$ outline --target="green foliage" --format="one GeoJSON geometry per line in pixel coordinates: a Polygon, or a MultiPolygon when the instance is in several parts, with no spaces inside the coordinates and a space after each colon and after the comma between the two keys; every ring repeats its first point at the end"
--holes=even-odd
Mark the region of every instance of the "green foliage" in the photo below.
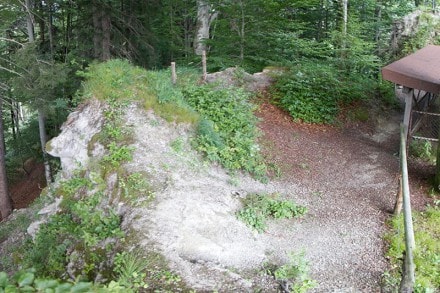
{"type": "Polygon", "coordinates": [[[417,157],[429,162],[434,163],[435,163],[436,159],[436,149],[437,148],[433,147],[432,142],[424,140],[412,140],[409,147],[409,151],[410,155],[417,157]]]}
{"type": "Polygon", "coordinates": [[[113,99],[114,100],[136,101],[149,92],[149,82],[147,76],[146,71],[138,67],[133,66],[126,60],[115,59],[101,63],[95,63],[89,66],[89,67],[86,71],[77,73],[82,77],[86,78],[86,82],[83,84],[84,96],[89,97],[93,96],[98,99],[105,100],[113,99]]]}
{"type": "MultiPolygon", "coordinates": [[[[184,100],[180,87],[176,86],[171,86],[170,81],[171,72],[168,70],[164,70],[160,71],[150,71],[148,72],[152,85],[153,94],[144,100],[145,109],[152,109],[160,116],[169,122],[173,122],[174,121],[178,123],[184,122],[189,123],[196,123],[199,118],[198,114],[189,107],[184,100]]],[[[194,75],[192,71],[183,71],[184,76],[178,76],[183,79],[178,85],[183,86],[189,81],[185,80],[187,74],[194,79],[194,75]]]]}
{"type": "Polygon", "coordinates": [[[258,136],[258,132],[256,126],[257,120],[253,113],[256,107],[248,101],[249,95],[241,89],[233,88],[218,89],[205,86],[200,87],[190,88],[184,91],[184,95],[187,102],[198,112],[205,118],[200,121],[198,126],[197,149],[207,155],[208,159],[215,161],[219,161],[225,167],[232,170],[243,169],[254,174],[260,178],[264,178],[267,168],[259,151],[259,147],[256,142],[258,136]]]}
{"type": "Polygon", "coordinates": [[[118,283],[128,288],[137,289],[144,288],[144,289],[148,288],[148,284],[145,282],[146,274],[145,272],[148,265],[147,260],[138,252],[123,252],[115,255],[114,264],[114,271],[117,273],[118,283]]]}
{"type": "MultiPolygon", "coordinates": [[[[440,244],[438,240],[440,233],[440,209],[437,205],[436,207],[428,207],[425,212],[413,212],[416,248],[414,251],[414,260],[416,268],[415,274],[416,278],[415,292],[434,292],[440,290],[440,272],[438,269],[440,262],[440,244]]],[[[385,236],[385,238],[389,244],[387,255],[389,257],[392,267],[385,279],[388,283],[387,285],[392,288],[398,282],[392,281],[400,279],[402,264],[402,257],[405,249],[403,215],[392,218],[391,223],[392,231],[385,236]]]]}
{"type": "Polygon", "coordinates": [[[414,35],[404,41],[402,53],[402,56],[408,55],[430,44],[440,45],[440,21],[438,17],[433,15],[430,13],[423,12],[420,16],[418,20],[418,28],[414,35]]]}
{"type": "Polygon", "coordinates": [[[100,206],[105,194],[101,191],[96,191],[92,194],[87,194],[87,188],[93,181],[81,176],[79,171],[74,177],[61,183],[58,192],[62,192],[65,197],[60,205],[62,212],[51,216],[48,222],[40,227],[34,240],[27,243],[23,261],[24,267],[32,267],[36,269],[37,275],[58,278],[65,278],[65,269],[67,262],[74,261],[75,254],[67,252],[74,247],[81,250],[81,255],[86,259],[79,269],[85,278],[93,278],[99,271],[99,265],[107,260],[109,251],[102,250],[100,243],[109,238],[120,239],[125,235],[120,228],[120,218],[110,206],[104,207],[100,206]],[[78,198],[79,194],[87,195],[78,198]]]}
{"type": "MultiPolygon", "coordinates": [[[[155,71],[148,71],[132,65],[126,60],[115,59],[102,63],[92,64],[85,72],[81,72],[80,75],[88,80],[83,84],[85,97],[93,96],[99,99],[120,103],[122,101],[142,102],[146,109],[152,109],[160,116],[170,122],[175,121],[179,123],[184,122],[195,123],[198,119],[198,115],[185,104],[182,99],[182,94],[179,88],[171,86],[171,74],[169,70],[155,71]]],[[[193,72],[185,69],[182,73],[193,77],[193,72]]],[[[110,111],[106,117],[110,119],[108,115],[115,114],[110,111]]],[[[185,82],[185,77],[182,77],[182,82],[185,82]]]]}
{"type": "Polygon", "coordinates": [[[115,142],[111,142],[108,147],[109,147],[109,154],[108,154],[103,158],[103,162],[111,164],[112,167],[115,168],[119,167],[123,162],[128,162],[132,160],[132,156],[133,148],[129,146],[121,145],[116,144],[115,142]]]}
{"type": "Polygon", "coordinates": [[[288,72],[280,76],[272,88],[273,98],[274,102],[289,112],[294,119],[308,123],[333,123],[339,111],[339,105],[362,99],[366,99],[373,96],[375,82],[369,77],[354,71],[348,75],[344,75],[346,71],[341,69],[330,61],[318,61],[309,60],[296,65],[292,66],[288,72]]]}
{"type": "Polygon", "coordinates": [[[281,219],[288,219],[302,216],[308,211],[304,206],[300,206],[291,201],[277,199],[278,195],[274,194],[270,196],[257,194],[249,194],[243,201],[244,208],[237,212],[237,217],[251,227],[260,233],[265,231],[266,225],[266,221],[268,218],[281,219]]]}
{"type": "Polygon", "coordinates": [[[42,108],[49,108],[56,99],[64,96],[63,92],[66,88],[66,84],[70,73],[70,68],[66,64],[54,62],[44,55],[39,53],[35,44],[27,44],[13,56],[14,62],[20,72],[18,76],[11,79],[16,97],[16,98],[30,105],[35,109],[42,108]]]}
{"type": "Polygon", "coordinates": [[[304,257],[304,253],[290,253],[290,261],[286,264],[276,269],[273,273],[275,279],[283,284],[284,290],[288,292],[299,293],[304,293],[313,288],[318,284],[314,280],[309,277],[309,269],[308,264],[304,257]]]}
{"type": "Polygon", "coordinates": [[[181,153],[183,151],[184,143],[183,139],[180,137],[178,138],[177,138],[172,141],[171,140],[170,146],[174,152],[179,153],[181,153]]]}
{"type": "Polygon", "coordinates": [[[79,281],[73,282],[62,282],[56,279],[41,278],[37,278],[35,274],[35,270],[29,269],[31,270],[21,270],[11,278],[4,272],[0,272],[0,292],[48,292],[69,293],[92,292],[101,293],[107,292],[111,293],[126,292],[134,292],[130,289],[124,287],[117,283],[112,281],[107,286],[103,285],[94,284],[90,282],[83,282],[79,281]]]}
{"type": "Polygon", "coordinates": [[[151,187],[145,178],[146,175],[141,173],[136,172],[129,175],[125,177],[119,178],[119,184],[122,190],[123,199],[128,201],[132,206],[137,206],[142,203],[147,203],[154,198],[154,193],[151,187]]]}
{"type": "Polygon", "coordinates": [[[338,112],[338,103],[341,99],[341,94],[340,92],[341,84],[335,73],[335,68],[329,65],[307,63],[297,67],[279,79],[274,87],[274,98],[275,102],[288,111],[294,119],[310,123],[332,123],[338,112]]]}

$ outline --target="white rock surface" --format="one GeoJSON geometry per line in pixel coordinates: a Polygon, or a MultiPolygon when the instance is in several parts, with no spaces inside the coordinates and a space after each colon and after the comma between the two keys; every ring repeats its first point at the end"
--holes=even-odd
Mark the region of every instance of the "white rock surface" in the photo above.
{"type": "Polygon", "coordinates": [[[48,153],[53,156],[60,158],[63,175],[66,177],[72,176],[72,171],[80,167],[85,167],[90,159],[89,154],[89,148],[93,154],[95,147],[94,145],[91,149],[89,146],[92,137],[100,131],[103,123],[103,104],[98,100],[92,99],[85,104],[81,106],[74,112],[69,115],[67,120],[61,128],[62,134],[48,142],[46,148],[48,153]]]}

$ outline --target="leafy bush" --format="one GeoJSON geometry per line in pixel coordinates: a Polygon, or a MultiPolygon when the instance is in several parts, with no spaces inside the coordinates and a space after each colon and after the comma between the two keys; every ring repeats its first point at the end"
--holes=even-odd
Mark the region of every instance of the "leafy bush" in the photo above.
{"type": "MultiPolygon", "coordinates": [[[[120,218],[111,207],[104,208],[99,206],[104,194],[100,191],[80,199],[73,199],[71,194],[66,197],[60,206],[63,208],[62,212],[51,217],[47,223],[41,226],[34,240],[27,243],[27,248],[23,258],[24,267],[32,267],[36,269],[37,275],[42,276],[58,278],[65,278],[65,267],[71,258],[68,254],[68,250],[70,250],[74,247],[81,250],[81,255],[87,258],[88,262],[84,263],[82,269],[85,277],[93,277],[99,272],[99,264],[107,259],[107,254],[111,251],[101,251],[99,243],[108,238],[120,238],[125,235],[120,228],[120,218]]],[[[72,185],[71,181],[78,182],[82,182],[75,177],[63,183],[66,186],[72,185]]],[[[63,186],[58,190],[65,190],[63,186]]],[[[111,245],[106,248],[110,249],[111,245]]]]}
{"type": "Polygon", "coordinates": [[[276,198],[279,195],[275,194],[271,197],[267,195],[253,194],[249,194],[243,201],[244,208],[237,212],[237,217],[251,227],[260,233],[264,231],[266,227],[266,218],[285,219],[289,219],[295,217],[299,217],[305,214],[308,210],[303,206],[297,206],[294,202],[286,200],[280,200],[276,198]]]}
{"type": "Polygon", "coordinates": [[[304,253],[295,254],[291,252],[290,257],[290,261],[286,264],[276,269],[273,273],[276,280],[282,283],[285,291],[289,292],[300,293],[304,293],[316,286],[316,281],[312,280],[309,276],[309,269],[308,264],[304,257],[304,253]]]}
{"type": "Polygon", "coordinates": [[[289,112],[294,119],[308,123],[315,123],[320,124],[333,123],[339,111],[339,104],[367,98],[373,95],[375,82],[364,74],[357,72],[350,72],[350,74],[344,74],[344,71],[339,69],[336,64],[329,62],[324,64],[322,60],[315,63],[308,61],[294,66],[285,74],[279,77],[272,89],[273,97],[273,101],[289,112]]]}
{"type": "Polygon", "coordinates": [[[37,278],[34,270],[22,270],[11,278],[4,272],[0,272],[0,292],[57,292],[61,293],[78,292],[116,292],[133,292],[133,290],[124,287],[113,281],[106,285],[100,285],[89,282],[61,282],[57,279],[37,278]]]}
{"type": "Polygon", "coordinates": [[[338,102],[340,99],[340,93],[339,91],[340,83],[335,73],[335,69],[328,65],[307,63],[292,69],[289,73],[281,77],[273,87],[274,97],[275,102],[288,111],[294,119],[310,123],[332,123],[338,112],[338,102]]]}
{"type": "MultiPolygon", "coordinates": [[[[416,277],[415,292],[435,292],[440,290],[440,273],[439,269],[440,259],[440,243],[437,238],[440,234],[440,209],[437,205],[436,207],[428,207],[425,212],[417,212],[413,213],[414,222],[415,240],[414,260],[416,269],[415,274],[416,277]]],[[[388,280],[393,279],[399,279],[401,274],[402,262],[402,258],[405,249],[403,215],[394,218],[391,221],[392,230],[385,238],[389,244],[387,255],[390,259],[392,268],[388,274],[388,280]]]]}
{"type": "Polygon", "coordinates": [[[256,175],[262,178],[266,173],[266,167],[259,152],[259,148],[256,142],[258,134],[256,126],[257,120],[253,113],[256,107],[248,101],[249,95],[241,89],[231,88],[221,89],[217,89],[205,86],[186,89],[183,93],[186,100],[191,106],[205,118],[201,120],[198,126],[197,149],[205,153],[210,160],[218,161],[227,168],[233,170],[243,169],[256,175]]]}

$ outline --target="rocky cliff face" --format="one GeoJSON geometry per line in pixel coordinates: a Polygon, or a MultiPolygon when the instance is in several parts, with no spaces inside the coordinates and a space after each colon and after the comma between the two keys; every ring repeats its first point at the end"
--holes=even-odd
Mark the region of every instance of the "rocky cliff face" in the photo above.
{"type": "Polygon", "coordinates": [[[62,134],[48,142],[46,149],[50,155],[60,158],[63,176],[67,178],[71,176],[74,170],[82,167],[86,168],[91,157],[102,155],[103,149],[102,145],[96,144],[92,142],[92,138],[101,131],[104,120],[103,115],[103,111],[105,104],[95,99],[93,99],[82,105],[75,111],[69,115],[67,120],[61,128],[62,134]]]}
{"type": "Polygon", "coordinates": [[[394,54],[402,51],[404,42],[410,38],[415,36],[420,30],[426,29],[426,27],[430,27],[431,31],[426,37],[430,39],[438,37],[438,32],[434,28],[440,21],[440,14],[435,14],[425,13],[419,10],[414,12],[407,15],[401,19],[394,21],[391,36],[391,47],[394,54]],[[430,18],[430,22],[428,21],[430,18]]]}

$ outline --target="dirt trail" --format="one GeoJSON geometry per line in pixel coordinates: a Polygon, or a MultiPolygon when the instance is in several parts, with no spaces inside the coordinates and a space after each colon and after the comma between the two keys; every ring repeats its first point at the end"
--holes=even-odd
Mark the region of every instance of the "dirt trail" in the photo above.
{"type": "Polygon", "coordinates": [[[275,292],[278,288],[260,272],[264,262],[286,264],[290,252],[304,251],[311,268],[311,275],[319,284],[314,292],[380,292],[380,279],[387,265],[384,255],[383,234],[385,230],[385,220],[392,209],[397,186],[398,158],[395,153],[398,149],[397,132],[398,121],[391,120],[379,131],[385,135],[377,136],[378,132],[364,133],[356,130],[324,126],[311,126],[293,123],[285,113],[270,104],[263,103],[258,114],[262,120],[259,126],[263,133],[264,152],[282,169],[282,176],[265,185],[255,181],[245,175],[239,175],[234,180],[220,168],[205,165],[199,160],[199,155],[190,150],[189,142],[190,130],[177,126],[171,128],[152,116],[147,117],[133,108],[127,116],[128,123],[135,126],[136,139],[134,160],[129,169],[146,172],[157,188],[155,203],[150,208],[133,210],[126,220],[141,235],[147,235],[141,244],[145,248],[154,247],[166,257],[172,269],[179,273],[191,287],[203,291],[210,290],[250,292],[258,288],[266,292],[275,292]],[[269,193],[278,192],[284,197],[307,206],[309,211],[304,219],[276,221],[270,223],[265,233],[255,234],[235,217],[235,211],[240,208],[239,198],[251,192],[269,193]],[[169,146],[179,137],[184,138],[182,151],[177,153],[169,146]],[[250,276],[244,272],[254,270],[250,276]]]}
{"type": "MultiPolygon", "coordinates": [[[[262,103],[258,116],[262,119],[260,126],[263,132],[264,151],[271,161],[281,168],[282,174],[279,185],[299,184],[305,191],[297,200],[309,206],[309,215],[300,225],[288,226],[276,229],[274,233],[294,240],[290,248],[297,249],[305,249],[307,257],[310,262],[312,275],[320,283],[315,292],[379,292],[381,275],[386,268],[387,264],[384,254],[384,244],[382,238],[385,231],[385,221],[392,211],[397,187],[399,142],[398,137],[399,114],[391,116],[380,122],[376,130],[361,131],[362,127],[350,128],[306,125],[293,122],[286,113],[267,103],[262,103]]],[[[416,205],[422,205],[421,191],[413,188],[413,197],[416,205]]],[[[413,187],[421,183],[420,178],[414,178],[413,187]]]]}

